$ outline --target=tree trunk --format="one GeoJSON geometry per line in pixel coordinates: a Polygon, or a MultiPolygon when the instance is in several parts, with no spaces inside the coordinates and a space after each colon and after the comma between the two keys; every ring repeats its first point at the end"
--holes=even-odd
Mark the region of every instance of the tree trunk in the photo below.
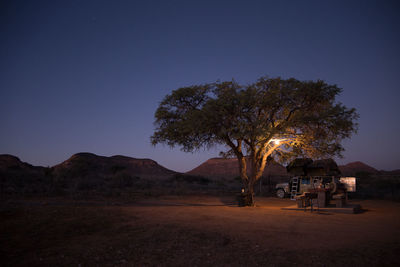
{"type": "Polygon", "coordinates": [[[252,161],[251,166],[252,164],[251,172],[250,176],[246,176],[247,178],[246,180],[242,177],[244,185],[245,192],[244,193],[245,201],[244,201],[246,206],[255,206],[254,189],[255,186],[257,182],[260,178],[265,166],[258,167],[258,162],[253,163],[252,161]]]}
{"type": "Polygon", "coordinates": [[[255,206],[254,193],[254,182],[251,176],[250,178],[249,176],[248,180],[243,180],[244,188],[244,192],[242,192],[241,197],[242,198],[241,205],[244,206],[255,206]]]}
{"type": "Polygon", "coordinates": [[[249,185],[248,189],[246,193],[246,205],[249,206],[255,206],[254,193],[254,183],[253,185],[249,185]]]}
{"type": "MultiPolygon", "coordinates": [[[[267,151],[265,151],[267,147],[267,143],[257,151],[256,146],[251,146],[250,160],[251,172],[250,176],[247,175],[247,166],[246,157],[243,156],[241,148],[241,140],[238,140],[238,146],[236,146],[230,141],[231,145],[230,145],[235,152],[238,159],[240,176],[241,176],[244,188],[244,191],[241,196],[242,200],[242,204],[246,206],[255,206],[254,193],[254,187],[257,181],[262,177],[268,158],[271,154],[279,145],[276,145],[272,148],[267,151]]],[[[261,183],[260,186],[261,189],[261,183]]]]}
{"type": "Polygon", "coordinates": [[[247,165],[246,158],[242,155],[238,153],[237,156],[239,165],[239,169],[240,175],[242,179],[244,190],[241,195],[241,205],[248,206],[255,206],[254,187],[261,176],[264,170],[265,165],[262,161],[265,159],[262,157],[256,157],[254,152],[250,160],[250,164],[251,168],[250,169],[251,173],[249,177],[247,174],[247,165]]]}
{"type": "Polygon", "coordinates": [[[243,158],[239,160],[239,169],[241,173],[242,183],[243,181],[244,192],[241,193],[241,196],[240,205],[247,206],[255,206],[254,191],[254,187],[256,183],[257,179],[256,175],[257,171],[252,168],[251,172],[253,173],[249,176],[248,176],[246,172],[245,172],[247,168],[245,159],[243,158]]]}

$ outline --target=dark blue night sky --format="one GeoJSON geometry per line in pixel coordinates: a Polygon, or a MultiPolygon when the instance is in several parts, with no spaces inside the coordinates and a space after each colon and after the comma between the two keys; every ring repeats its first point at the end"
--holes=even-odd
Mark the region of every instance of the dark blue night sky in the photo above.
{"type": "Polygon", "coordinates": [[[6,1],[0,3],[0,153],[13,154],[34,165],[52,166],[59,163],[75,153],[85,151],[107,156],[119,154],[140,158],[151,158],[168,168],[179,171],[188,171],[209,158],[218,156],[219,148],[192,154],[162,146],[152,147],[149,138],[153,131],[154,112],[162,98],[172,90],[182,86],[235,78],[240,83],[249,83],[264,75],[296,78],[302,80],[322,79],[344,89],[339,100],[349,107],[355,107],[361,115],[358,135],[344,142],[346,151],[339,163],[362,161],[376,168],[389,170],[400,168],[400,85],[400,7],[397,1],[168,1],[6,1]]]}

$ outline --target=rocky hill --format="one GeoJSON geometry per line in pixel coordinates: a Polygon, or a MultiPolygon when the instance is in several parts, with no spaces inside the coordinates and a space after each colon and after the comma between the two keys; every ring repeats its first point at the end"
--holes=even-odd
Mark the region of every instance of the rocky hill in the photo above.
{"type": "MultiPolygon", "coordinates": [[[[236,158],[231,158],[227,159],[223,158],[211,158],[197,167],[187,173],[187,174],[207,177],[214,178],[222,178],[220,177],[230,178],[239,177],[239,167],[238,162],[236,158]]],[[[267,165],[264,171],[264,176],[287,176],[286,168],[281,165],[277,163],[273,163],[267,165]]]]}
{"type": "Polygon", "coordinates": [[[174,171],[164,168],[151,159],[139,159],[122,156],[114,156],[110,157],[100,156],[90,153],[79,153],[73,155],[67,160],[51,168],[51,174],[54,180],[54,191],[69,192],[91,191],[94,192],[110,192],[136,190],[141,190],[153,186],[159,182],[159,180],[164,180],[176,174],[174,171]]]}
{"type": "Polygon", "coordinates": [[[33,166],[23,162],[15,156],[7,155],[0,155],[0,193],[49,193],[53,194],[68,193],[72,193],[80,191],[96,191],[107,192],[118,189],[123,190],[127,188],[138,189],[142,189],[156,183],[157,180],[164,180],[178,173],[161,166],[151,159],[139,159],[122,156],[105,157],[89,153],[79,153],[72,156],[67,160],[50,168],[33,166]]]}
{"type": "MultiPolygon", "coordinates": [[[[228,159],[220,158],[211,158],[197,167],[186,173],[192,175],[196,175],[213,178],[227,177],[230,178],[239,176],[238,165],[237,159],[233,158],[228,159]]],[[[347,163],[349,164],[338,166],[343,176],[356,176],[357,173],[365,173],[376,174],[380,172],[372,167],[364,163],[357,161],[358,162],[347,163]]],[[[263,177],[274,176],[288,176],[288,174],[285,167],[277,163],[273,163],[266,166],[263,177]]]]}
{"type": "Polygon", "coordinates": [[[119,173],[123,173],[142,178],[166,178],[177,173],[160,165],[156,161],[149,159],[140,159],[117,155],[110,157],[100,156],[90,153],[76,153],[67,160],[53,167],[55,174],[66,173],[74,173],[78,175],[84,175],[89,174],[92,176],[96,176],[113,175],[119,173]]]}
{"type": "MultiPolygon", "coordinates": [[[[204,193],[240,190],[241,182],[239,176],[237,159],[212,158],[185,174],[178,173],[162,166],[150,159],[140,159],[123,156],[104,157],[89,153],[78,153],[61,163],[50,168],[36,166],[23,162],[17,157],[10,155],[0,155],[0,195],[15,194],[29,194],[56,195],[71,194],[86,195],[90,193],[108,195],[147,193],[152,192],[156,194],[163,193],[169,194],[196,193],[200,192],[204,193]]],[[[379,171],[361,162],[354,162],[339,167],[343,176],[357,176],[364,183],[363,188],[372,188],[367,196],[375,196],[376,186],[368,186],[371,184],[382,183],[390,185],[389,191],[399,187],[397,171],[389,172],[379,171]],[[394,178],[398,180],[392,183],[386,181],[394,178]]],[[[272,163],[267,165],[260,185],[272,192],[276,183],[285,181],[289,178],[285,167],[277,163],[272,163]]]]}
{"type": "Polygon", "coordinates": [[[357,173],[364,173],[377,174],[378,172],[378,170],[362,162],[358,161],[356,162],[352,162],[345,165],[338,166],[342,174],[342,176],[356,176],[357,173]]]}
{"type": "Polygon", "coordinates": [[[0,193],[8,192],[9,193],[20,192],[24,193],[29,192],[43,192],[48,190],[49,183],[47,173],[48,175],[47,168],[36,166],[23,162],[17,157],[11,155],[3,154],[0,157],[0,193]]]}
{"type": "Polygon", "coordinates": [[[0,171],[11,170],[31,170],[29,171],[38,170],[42,168],[43,167],[36,167],[28,163],[22,162],[18,157],[11,155],[5,154],[1,154],[0,157],[0,171]]]}
{"type": "Polygon", "coordinates": [[[400,169],[395,169],[397,170],[387,171],[380,171],[386,173],[390,175],[400,175],[400,169]]]}

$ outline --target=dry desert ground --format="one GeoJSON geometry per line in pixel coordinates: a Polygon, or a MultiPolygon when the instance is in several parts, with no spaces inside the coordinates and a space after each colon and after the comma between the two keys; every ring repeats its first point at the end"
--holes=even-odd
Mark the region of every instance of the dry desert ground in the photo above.
{"type": "Polygon", "coordinates": [[[132,200],[107,199],[79,200],[57,198],[37,199],[10,199],[2,201],[0,212],[0,266],[294,266],[398,266],[398,257],[400,253],[400,203],[376,200],[353,200],[354,203],[361,204],[364,211],[359,214],[343,214],[337,213],[281,210],[281,208],[294,204],[290,199],[264,198],[257,198],[257,207],[238,207],[231,196],[165,196],[156,198],[143,198],[132,200]]]}

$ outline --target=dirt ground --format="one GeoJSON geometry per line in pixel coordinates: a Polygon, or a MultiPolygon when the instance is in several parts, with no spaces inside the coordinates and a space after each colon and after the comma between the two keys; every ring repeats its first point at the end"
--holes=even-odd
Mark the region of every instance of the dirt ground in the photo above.
{"type": "Polygon", "coordinates": [[[295,265],[328,266],[398,266],[398,255],[400,255],[400,203],[396,202],[374,200],[352,201],[362,206],[364,212],[357,214],[344,214],[325,212],[310,212],[281,210],[282,207],[293,205],[292,200],[272,198],[257,198],[257,207],[236,207],[233,197],[193,196],[166,196],[158,198],[149,198],[132,201],[122,200],[100,200],[82,201],[63,199],[10,199],[2,202],[0,209],[0,266],[251,266],[291,266],[295,265]]]}

